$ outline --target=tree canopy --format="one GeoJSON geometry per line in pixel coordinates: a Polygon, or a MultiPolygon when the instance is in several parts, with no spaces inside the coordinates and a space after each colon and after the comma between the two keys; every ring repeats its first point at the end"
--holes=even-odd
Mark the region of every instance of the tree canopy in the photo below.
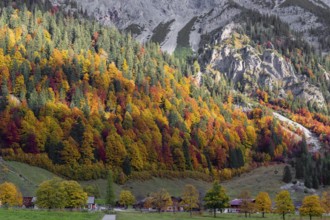
{"type": "Polygon", "coordinates": [[[289,213],[293,213],[295,209],[289,191],[285,191],[287,190],[283,191],[282,191],[277,194],[275,200],[275,211],[283,216],[283,220],[285,220],[285,215],[289,213]]]}
{"type": "Polygon", "coordinates": [[[217,209],[221,209],[226,208],[229,204],[229,198],[226,194],[225,191],[220,184],[216,181],[213,184],[212,188],[208,191],[207,192],[204,198],[205,206],[206,208],[214,210],[213,211],[213,214],[215,218],[217,209]]]}

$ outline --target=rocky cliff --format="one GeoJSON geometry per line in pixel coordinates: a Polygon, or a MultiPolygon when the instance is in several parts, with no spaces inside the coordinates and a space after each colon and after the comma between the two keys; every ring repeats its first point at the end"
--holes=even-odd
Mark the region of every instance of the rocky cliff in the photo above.
{"type": "Polygon", "coordinates": [[[67,9],[81,9],[89,15],[94,17],[102,23],[109,25],[115,25],[120,29],[132,32],[140,42],[145,42],[151,39],[153,35],[157,34],[164,35],[159,41],[163,49],[169,52],[173,52],[179,44],[187,44],[187,42],[180,42],[179,36],[180,32],[188,36],[186,40],[191,45],[194,50],[198,49],[200,38],[201,35],[222,27],[229,23],[245,9],[250,9],[255,10],[263,14],[269,14],[278,16],[285,22],[289,23],[291,28],[302,33],[309,42],[318,47],[320,39],[325,36],[320,33],[329,28],[330,24],[327,14],[330,14],[330,4],[329,0],[300,0],[298,1],[286,0],[181,0],[96,0],[92,1],[88,0],[51,0],[54,5],[60,5],[67,9]],[[317,29],[319,34],[314,34],[317,29]],[[312,34],[310,30],[315,30],[312,34]]]}
{"type": "Polygon", "coordinates": [[[248,37],[239,34],[235,32],[235,26],[232,23],[224,28],[221,35],[214,45],[210,45],[200,57],[200,63],[204,63],[206,74],[212,72],[215,80],[220,77],[225,77],[233,84],[235,88],[248,95],[254,95],[257,89],[265,90],[274,93],[280,98],[287,98],[289,91],[297,98],[311,106],[314,105],[321,109],[325,108],[325,99],[319,88],[311,84],[304,75],[297,74],[291,62],[287,60],[270,45],[268,49],[260,51],[250,45],[248,37]],[[214,75],[215,72],[219,74],[214,75]]]}

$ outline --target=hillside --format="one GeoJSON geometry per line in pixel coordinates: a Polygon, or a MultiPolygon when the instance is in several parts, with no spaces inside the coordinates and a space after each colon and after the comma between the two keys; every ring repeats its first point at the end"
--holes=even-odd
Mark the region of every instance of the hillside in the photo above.
{"type": "MultiPolygon", "coordinates": [[[[281,190],[281,187],[285,185],[282,181],[284,164],[274,165],[257,168],[250,172],[246,173],[227,181],[221,183],[226,189],[228,196],[232,199],[237,198],[243,189],[251,192],[252,196],[256,196],[261,191],[267,191],[273,200],[275,198],[275,194],[281,190]]],[[[162,188],[165,188],[172,196],[180,196],[185,185],[190,184],[194,185],[202,195],[211,187],[212,183],[187,178],[175,179],[154,178],[143,181],[135,180],[131,180],[122,185],[114,184],[115,193],[117,197],[122,189],[129,190],[135,195],[138,200],[144,198],[149,194],[157,191],[162,188]]],[[[17,185],[22,192],[23,196],[35,196],[35,189],[42,181],[51,179],[56,176],[48,171],[40,168],[17,162],[2,161],[1,163],[0,182],[9,181],[17,185]],[[8,170],[5,173],[3,167],[6,166],[8,170]]],[[[106,180],[93,180],[89,181],[79,181],[84,186],[90,185],[97,187],[102,199],[106,192],[106,180]]],[[[300,201],[306,194],[304,191],[292,191],[292,196],[294,200],[300,201]]],[[[317,194],[321,195],[323,191],[328,190],[328,187],[316,191],[317,194]]]]}
{"type": "Polygon", "coordinates": [[[36,190],[40,183],[46,180],[51,179],[58,176],[44,169],[17,162],[11,161],[5,161],[1,159],[0,162],[0,184],[6,181],[14,183],[20,190],[24,196],[35,196],[36,190]]]}
{"type": "Polygon", "coordinates": [[[23,4],[22,8],[5,7],[0,16],[0,40],[1,98],[0,115],[1,119],[0,136],[1,155],[6,159],[16,160],[39,166],[66,177],[81,180],[104,178],[108,169],[114,170],[116,182],[125,182],[130,175],[140,176],[157,175],[176,175],[182,172],[186,177],[197,178],[204,178],[209,175],[215,178],[226,179],[250,169],[251,164],[282,160],[283,156],[300,150],[298,144],[290,140],[292,134],[287,134],[276,121],[270,111],[257,107],[247,113],[233,107],[234,95],[226,81],[222,80],[215,91],[208,92],[208,79],[204,78],[205,85],[199,85],[195,78],[200,68],[197,62],[192,66],[186,62],[162,52],[157,44],[140,45],[128,35],[123,35],[114,29],[105,27],[93,21],[78,19],[58,11],[35,8],[32,14],[23,4]]]}
{"type": "MultiPolygon", "coordinates": [[[[0,101],[0,154],[6,160],[18,161],[43,168],[64,178],[94,183],[104,188],[104,180],[109,170],[113,170],[115,182],[127,187],[142,197],[143,188],[154,189],[162,185],[175,186],[173,179],[183,179],[181,183],[194,182],[204,193],[206,185],[201,180],[230,180],[258,167],[278,162],[289,162],[295,166],[296,174],[307,187],[316,189],[330,184],[329,163],[330,130],[329,107],[330,94],[329,59],[320,55],[306,42],[275,16],[264,15],[245,8],[237,19],[245,18],[245,22],[226,25],[217,30],[201,36],[202,48],[194,55],[177,56],[163,52],[160,45],[152,42],[141,44],[130,35],[103,25],[92,19],[84,19],[82,12],[76,13],[50,5],[25,1],[26,4],[17,4],[15,0],[0,3],[0,101]],[[304,127],[303,131],[283,123],[277,112],[304,127]],[[312,150],[308,147],[309,141],[306,130],[318,145],[318,149],[312,150]]],[[[186,34],[200,18],[192,18],[178,34],[184,41],[183,45],[188,46],[186,34]]],[[[45,176],[30,177],[21,183],[24,192],[33,192],[33,188],[27,189],[27,182],[35,187],[41,179],[49,177],[45,176]]],[[[157,30],[169,30],[175,21],[171,20],[159,24],[157,30]]],[[[13,172],[8,172],[15,182],[21,181],[13,172]]],[[[162,39],[163,35],[156,32],[152,39],[162,39]]],[[[229,5],[233,10],[239,6],[231,1],[229,5]]],[[[210,0],[199,6],[209,7],[210,0]]],[[[170,190],[175,195],[179,188],[170,190]]]]}
{"type": "MultiPolygon", "coordinates": [[[[164,1],[158,2],[137,0],[133,1],[72,1],[52,0],[52,4],[58,6],[65,11],[87,15],[106,25],[115,26],[121,31],[132,34],[136,39],[143,43],[151,41],[159,44],[162,50],[180,56],[193,55],[200,58],[198,63],[202,66],[214,64],[214,60],[205,59],[205,50],[207,57],[217,52],[217,48],[222,46],[220,37],[226,32],[229,38],[234,34],[226,27],[234,25],[238,34],[246,34],[250,38],[248,44],[256,50],[254,51],[244,47],[241,51],[230,52],[229,56],[222,57],[226,63],[220,70],[216,68],[230,82],[237,79],[243,81],[241,86],[234,85],[235,90],[243,91],[245,95],[253,96],[256,92],[254,84],[260,85],[260,89],[268,92],[281,99],[287,99],[287,93],[291,92],[300,106],[308,107],[310,111],[317,111],[328,112],[327,105],[330,101],[329,84],[329,60],[326,56],[329,49],[330,22],[328,16],[330,9],[327,1],[305,0],[301,1],[281,0],[277,1],[271,0],[262,1],[252,0],[232,0],[176,1],[164,1]],[[252,63],[239,63],[238,56],[244,58],[244,50],[248,50],[247,58],[251,57],[249,52],[253,52],[252,63]],[[245,88],[247,79],[252,79],[247,86],[252,87],[247,92],[245,88]],[[286,91],[275,91],[283,86],[286,91]],[[275,49],[275,51],[262,51],[265,49],[275,49]],[[255,54],[259,56],[260,60],[256,60],[255,54]],[[232,79],[233,75],[237,75],[236,79],[232,79]],[[269,79],[268,75],[274,78],[269,79]]],[[[201,74],[206,75],[207,71],[202,68],[201,74]]],[[[210,92],[217,89],[211,87],[210,92]]],[[[224,63],[216,60],[217,63],[224,63]]]]}
{"type": "Polygon", "coordinates": [[[199,48],[199,44],[202,35],[223,27],[232,21],[247,9],[255,10],[262,14],[274,15],[278,17],[283,21],[289,24],[291,29],[297,31],[304,36],[304,38],[316,47],[320,45],[326,50],[328,50],[329,37],[328,36],[330,25],[327,15],[330,10],[329,1],[303,0],[298,1],[286,0],[267,0],[263,1],[255,0],[190,0],[183,1],[177,0],[172,1],[130,0],[119,1],[113,0],[98,0],[94,1],[82,0],[77,1],[51,0],[54,5],[58,5],[66,10],[77,11],[82,11],[97,20],[103,24],[115,26],[122,30],[127,30],[132,32],[140,42],[145,42],[151,39],[160,23],[164,24],[173,20],[168,31],[163,32],[165,36],[162,41],[157,42],[162,46],[162,49],[171,53],[178,47],[185,43],[189,43],[196,52],[199,48]],[[193,19],[193,22],[186,32],[189,36],[185,42],[179,41],[179,32],[183,30],[193,19]]]}

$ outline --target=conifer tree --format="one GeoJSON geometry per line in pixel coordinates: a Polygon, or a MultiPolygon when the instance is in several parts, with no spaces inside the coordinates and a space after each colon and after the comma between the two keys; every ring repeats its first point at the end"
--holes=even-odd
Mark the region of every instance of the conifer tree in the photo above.
{"type": "Polygon", "coordinates": [[[112,171],[109,171],[108,173],[107,180],[106,197],[106,204],[110,206],[110,207],[114,205],[115,201],[115,198],[113,184],[113,176],[112,171]]]}

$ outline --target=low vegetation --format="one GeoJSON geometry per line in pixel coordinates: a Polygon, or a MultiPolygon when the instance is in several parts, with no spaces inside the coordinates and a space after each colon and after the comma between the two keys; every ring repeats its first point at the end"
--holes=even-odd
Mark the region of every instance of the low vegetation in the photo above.
{"type": "MultiPolygon", "coordinates": [[[[255,214],[246,219],[243,214],[222,214],[215,218],[211,214],[206,212],[202,214],[199,214],[195,213],[192,218],[190,217],[188,213],[164,213],[160,214],[154,213],[146,213],[130,212],[132,213],[126,212],[119,212],[121,213],[117,213],[117,215],[116,220],[153,220],[157,219],[164,220],[192,220],[190,219],[199,220],[211,220],[218,219],[227,220],[225,219],[232,220],[243,219],[254,220],[258,220],[262,219],[267,220],[282,220],[281,216],[273,214],[269,215],[264,218],[259,214],[255,214]]],[[[287,215],[287,219],[294,220],[309,220],[309,217],[301,217],[297,215],[292,214],[288,214],[290,215],[287,215]]],[[[324,220],[326,219],[330,219],[330,217],[323,217],[324,220]]]]}
{"type": "Polygon", "coordinates": [[[161,23],[153,30],[153,34],[150,40],[153,42],[160,44],[162,44],[166,38],[167,34],[170,32],[170,28],[171,24],[176,20],[171,20],[165,23],[161,23]]]}
{"type": "Polygon", "coordinates": [[[103,213],[97,213],[79,212],[75,212],[53,211],[47,211],[31,210],[9,209],[0,209],[0,214],[1,218],[3,218],[7,220],[46,220],[44,219],[51,220],[101,220],[104,215],[103,213]]]}
{"type": "Polygon", "coordinates": [[[194,17],[179,31],[177,39],[177,49],[184,48],[190,48],[190,32],[191,32],[194,25],[197,19],[197,17],[194,17]]]}

